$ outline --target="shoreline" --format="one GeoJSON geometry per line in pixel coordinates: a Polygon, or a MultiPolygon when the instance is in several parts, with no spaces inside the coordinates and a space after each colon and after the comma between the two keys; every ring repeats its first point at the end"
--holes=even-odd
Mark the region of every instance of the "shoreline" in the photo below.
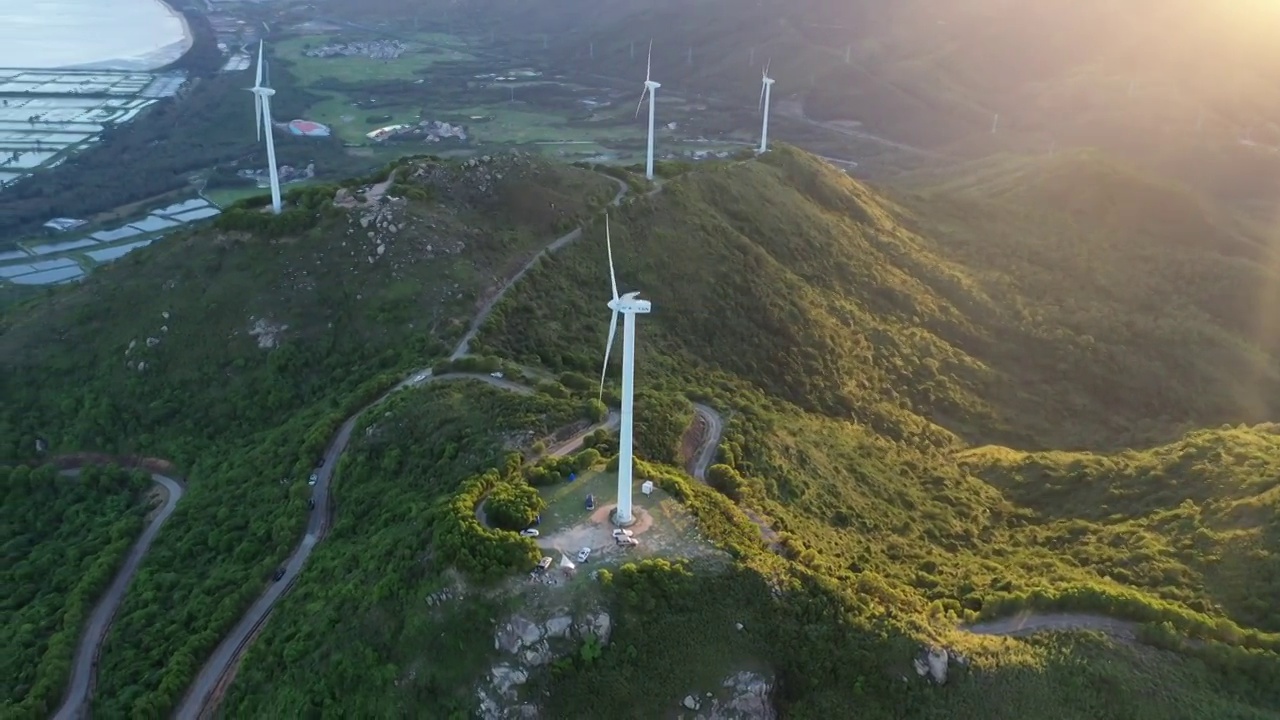
{"type": "Polygon", "coordinates": [[[149,0],[160,5],[170,17],[179,21],[183,37],[163,46],[142,54],[127,57],[107,58],[83,63],[46,67],[6,68],[38,72],[84,71],[153,72],[179,61],[191,51],[195,44],[195,39],[190,23],[184,13],[175,8],[170,0],[149,0]]]}

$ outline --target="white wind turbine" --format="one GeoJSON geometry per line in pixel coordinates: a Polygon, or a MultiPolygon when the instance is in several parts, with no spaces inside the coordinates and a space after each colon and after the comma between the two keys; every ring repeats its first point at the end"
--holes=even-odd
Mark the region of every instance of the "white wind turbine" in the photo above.
{"type": "Polygon", "coordinates": [[[762,74],[762,88],[759,106],[763,116],[761,142],[758,153],[763,153],[767,151],[769,111],[771,95],[771,87],[775,80],[768,76],[769,61],[767,61],[762,74]]]}
{"type": "Polygon", "coordinates": [[[608,219],[606,214],[606,238],[612,294],[612,300],[608,303],[612,314],[601,377],[600,394],[601,398],[619,313],[624,314],[621,416],[619,439],[618,486],[618,501],[614,520],[616,524],[624,526],[632,522],[633,424],[634,367],[636,314],[647,314],[651,312],[651,302],[638,298],[638,292],[632,292],[619,297],[613,265],[608,219]]]}
{"type": "Polygon", "coordinates": [[[646,160],[646,179],[653,180],[654,129],[655,119],[655,92],[661,85],[657,82],[651,80],[652,39],[651,39],[646,68],[646,75],[645,86],[636,110],[637,118],[647,95],[649,100],[647,149],[646,160]]]}
{"type": "Polygon", "coordinates": [[[274,148],[273,131],[270,109],[270,97],[274,95],[274,90],[264,85],[264,43],[260,40],[259,54],[256,75],[255,86],[249,89],[255,96],[255,110],[258,140],[262,141],[264,122],[266,129],[266,143],[269,171],[273,213],[280,214],[282,209],[280,186],[274,148]]]}

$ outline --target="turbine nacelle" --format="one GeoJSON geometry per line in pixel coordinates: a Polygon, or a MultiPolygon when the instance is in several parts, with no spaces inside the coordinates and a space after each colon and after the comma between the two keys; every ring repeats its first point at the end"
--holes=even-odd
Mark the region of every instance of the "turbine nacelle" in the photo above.
{"type": "Polygon", "coordinates": [[[762,78],[762,83],[766,85],[772,85],[775,81],[774,79],[766,76],[766,77],[762,78]]]}
{"type": "Polygon", "coordinates": [[[639,299],[639,291],[625,294],[608,302],[608,307],[616,313],[631,314],[645,314],[651,312],[651,302],[647,300],[639,299]]]}
{"type": "Polygon", "coordinates": [[[256,87],[247,89],[249,91],[260,97],[269,97],[275,95],[275,90],[267,87],[256,87]]]}
{"type": "Polygon", "coordinates": [[[646,90],[651,91],[655,90],[661,87],[661,85],[658,81],[646,80],[645,85],[646,90]]]}

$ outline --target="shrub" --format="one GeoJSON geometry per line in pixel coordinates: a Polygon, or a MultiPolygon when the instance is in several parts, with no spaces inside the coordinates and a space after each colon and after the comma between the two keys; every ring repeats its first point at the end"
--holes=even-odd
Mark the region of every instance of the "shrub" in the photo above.
{"type": "Polygon", "coordinates": [[[490,493],[485,505],[486,515],[491,525],[513,530],[520,530],[530,526],[546,504],[535,489],[521,479],[497,483],[490,493]]]}

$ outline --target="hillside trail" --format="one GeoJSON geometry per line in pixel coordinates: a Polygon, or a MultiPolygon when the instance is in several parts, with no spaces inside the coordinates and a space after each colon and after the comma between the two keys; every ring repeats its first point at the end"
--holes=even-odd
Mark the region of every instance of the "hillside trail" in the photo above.
{"type": "MultiPolygon", "coordinates": [[[[707,485],[706,474],[715,457],[723,436],[724,428],[724,419],[717,411],[701,403],[694,403],[695,414],[702,419],[706,426],[700,445],[693,455],[687,468],[692,477],[707,485]]],[[[771,551],[781,554],[782,549],[779,535],[759,513],[750,508],[738,505],[747,517],[759,530],[764,541],[771,551]]]]}
{"type": "MultiPolygon", "coordinates": [[[[581,238],[584,229],[580,226],[554,240],[533,256],[492,295],[481,305],[464,335],[448,359],[456,360],[466,356],[470,351],[470,345],[498,302],[543,258],[558,251],[566,245],[581,238]]],[[[611,207],[617,207],[628,193],[629,187],[624,180],[605,175],[619,186],[618,192],[608,204],[611,207]]]]}
{"type": "MultiPolygon", "coordinates": [[[[302,540],[285,562],[283,575],[265,590],[207,660],[172,716],[180,719],[212,717],[234,677],[244,653],[260,631],[278,602],[292,587],[314,548],[327,534],[331,518],[331,486],[338,461],[348,444],[357,421],[364,413],[404,388],[437,381],[472,379],[509,391],[527,394],[534,392],[532,388],[490,375],[459,373],[437,376],[428,367],[415,372],[346,420],[326,450],[324,464],[318,469],[315,490],[316,505],[302,540]]],[[[491,297],[482,304],[469,327],[450,355],[452,361],[468,355],[470,344],[499,301],[541,258],[582,237],[584,228],[580,227],[555,239],[529,260],[491,297]]],[[[618,185],[618,191],[607,206],[618,206],[629,191],[627,182],[600,173],[618,185]]]]}
{"type": "MultiPolygon", "coordinates": [[[[151,473],[151,479],[163,492],[162,503],[130,550],[122,566],[103,595],[97,601],[81,634],[72,662],[72,669],[62,704],[52,717],[56,720],[77,720],[87,717],[87,708],[94,686],[100,647],[121,604],[129,585],[156,536],[185,493],[185,486],[181,481],[158,473],[151,473]]],[[[81,469],[71,468],[62,470],[63,475],[78,476],[81,469]]]]}
{"type": "Polygon", "coordinates": [[[1045,631],[1099,631],[1118,638],[1129,640],[1137,640],[1140,623],[1101,615],[1085,613],[1051,613],[1025,612],[1014,615],[961,627],[960,629],[973,634],[997,636],[1023,636],[1045,631]]]}

